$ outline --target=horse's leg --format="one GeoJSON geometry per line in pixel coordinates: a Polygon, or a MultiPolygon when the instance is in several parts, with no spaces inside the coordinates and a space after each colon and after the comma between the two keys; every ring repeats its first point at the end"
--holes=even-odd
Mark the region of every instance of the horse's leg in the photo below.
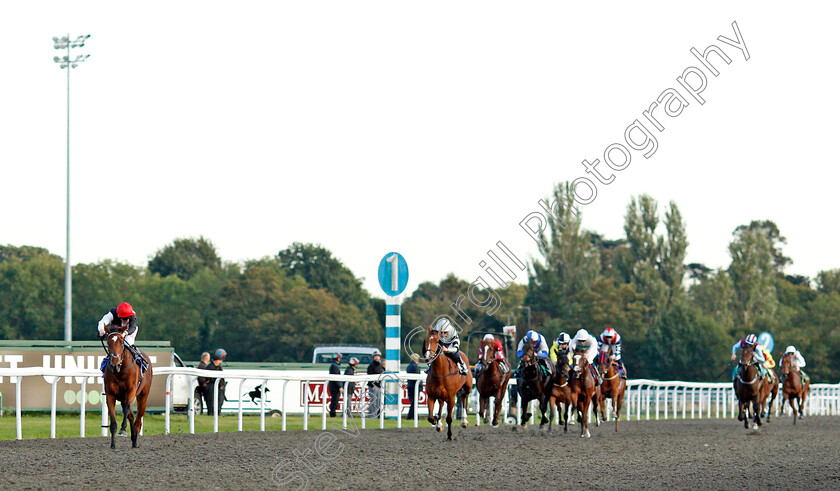
{"type": "Polygon", "coordinates": [[[540,429],[543,429],[545,425],[548,421],[548,418],[546,418],[546,412],[549,401],[549,398],[544,394],[538,399],[539,405],[539,409],[541,414],[540,429]]]}
{"type": "Polygon", "coordinates": [[[564,429],[564,433],[568,433],[568,428],[570,403],[568,402],[563,405],[564,406],[563,413],[564,429]]]}
{"type": "Polygon", "coordinates": [[[116,398],[111,394],[106,394],[106,401],[108,409],[110,425],[109,425],[111,440],[111,444],[110,448],[115,450],[115,438],[117,430],[117,427],[115,411],[116,398]]]}
{"type": "Polygon", "coordinates": [[[128,436],[126,431],[128,418],[128,412],[130,408],[130,404],[125,403],[127,402],[122,402],[121,404],[123,413],[123,417],[120,429],[117,435],[123,437],[128,436]]]}
{"type": "Polygon", "coordinates": [[[754,423],[753,428],[756,429],[762,425],[761,416],[761,412],[762,400],[760,396],[752,402],[753,406],[754,413],[754,423]]]}
{"type": "Polygon", "coordinates": [[[134,427],[132,433],[132,447],[135,448],[138,446],[137,442],[140,431],[142,427],[148,395],[148,389],[137,397],[137,405],[138,407],[136,416],[133,425],[134,427]]]}
{"type": "Polygon", "coordinates": [[[484,395],[479,394],[479,411],[477,419],[476,426],[480,425],[478,421],[480,418],[486,425],[488,422],[488,418],[486,414],[487,408],[489,404],[489,397],[485,397],[484,395]]]}
{"type": "Polygon", "coordinates": [[[447,427],[447,439],[450,440],[452,439],[452,433],[451,429],[452,417],[455,410],[456,397],[451,395],[447,401],[446,400],[447,406],[447,415],[446,419],[447,427]]]}
{"type": "MultiPolygon", "coordinates": [[[[549,398],[544,395],[538,399],[539,407],[541,415],[540,428],[542,430],[546,423],[550,423],[548,419],[545,415],[549,401],[549,398]]],[[[553,406],[552,409],[553,412],[553,406]]]]}
{"type": "Polygon", "coordinates": [[[615,431],[618,432],[619,422],[622,407],[623,403],[624,389],[617,393],[613,401],[614,405],[613,409],[615,416],[615,431]]]}
{"type": "Polygon", "coordinates": [[[588,407],[585,400],[586,399],[585,394],[579,398],[577,406],[577,412],[578,422],[581,427],[581,438],[585,437],[588,430],[588,424],[586,412],[585,412],[588,407]]]}
{"type": "Polygon", "coordinates": [[[524,429],[526,427],[529,420],[532,415],[528,410],[531,399],[526,399],[522,394],[519,399],[520,399],[521,411],[522,416],[521,417],[521,425],[524,429]]]}
{"type": "Polygon", "coordinates": [[[803,384],[802,394],[801,397],[799,405],[799,418],[802,419],[804,415],[804,407],[806,402],[807,394],[807,387],[803,384]]]}
{"type": "Polygon", "coordinates": [[[492,422],[492,427],[498,427],[499,418],[502,411],[502,406],[504,398],[504,392],[500,387],[499,391],[495,394],[495,402],[494,400],[495,409],[492,422]]]}
{"type": "MultiPolygon", "coordinates": [[[[462,405],[461,428],[468,428],[468,399],[469,393],[465,390],[462,389],[463,393],[460,398],[462,405]]],[[[456,402],[458,397],[456,394],[456,402]]]]}
{"type": "Polygon", "coordinates": [[[438,400],[438,411],[435,420],[436,427],[438,432],[442,432],[442,425],[441,423],[443,410],[446,403],[446,400],[442,398],[438,400]]]}
{"type": "Polygon", "coordinates": [[[427,421],[434,426],[436,426],[436,420],[435,422],[434,412],[435,398],[428,394],[427,401],[427,406],[428,410],[427,421]]]}

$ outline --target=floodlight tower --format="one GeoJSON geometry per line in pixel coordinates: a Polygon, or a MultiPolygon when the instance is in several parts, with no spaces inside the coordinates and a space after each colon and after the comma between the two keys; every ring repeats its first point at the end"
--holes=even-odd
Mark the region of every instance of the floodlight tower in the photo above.
{"type": "Polygon", "coordinates": [[[72,341],[72,273],[70,255],[70,72],[90,56],[86,54],[80,54],[71,60],[71,48],[82,48],[90,35],[82,35],[71,41],[70,34],[59,38],[53,36],[54,49],[67,49],[67,54],[62,57],[55,56],[53,61],[59,64],[61,69],[67,69],[67,148],[66,152],[67,160],[66,221],[65,296],[65,310],[64,341],[72,341]]]}

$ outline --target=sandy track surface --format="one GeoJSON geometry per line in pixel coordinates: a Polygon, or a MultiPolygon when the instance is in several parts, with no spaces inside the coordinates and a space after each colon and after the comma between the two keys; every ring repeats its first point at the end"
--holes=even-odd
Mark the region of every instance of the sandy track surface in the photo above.
{"type": "Polygon", "coordinates": [[[0,441],[0,475],[5,488],[68,488],[101,489],[136,488],[165,489],[191,487],[199,489],[320,488],[355,489],[438,489],[455,486],[459,489],[542,489],[585,486],[596,489],[757,489],[771,487],[785,489],[840,489],[840,417],[810,417],[793,424],[789,416],[766,423],[759,431],[746,430],[736,420],[683,420],[622,422],[619,434],[611,426],[591,427],[592,438],[580,439],[577,425],[564,435],[561,431],[541,432],[532,426],[526,429],[485,426],[453,429],[453,442],[427,425],[417,429],[387,430],[345,430],[154,436],[140,437],[140,448],[131,450],[128,438],[118,438],[116,451],[109,450],[109,438],[0,441]],[[131,479],[123,477],[130,469],[131,479]]]}

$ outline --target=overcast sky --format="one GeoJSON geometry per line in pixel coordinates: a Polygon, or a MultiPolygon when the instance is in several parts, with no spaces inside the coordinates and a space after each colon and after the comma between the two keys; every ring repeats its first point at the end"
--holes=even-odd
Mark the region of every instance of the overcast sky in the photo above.
{"type": "Polygon", "coordinates": [[[800,3],[708,2],[681,9],[672,2],[252,2],[3,2],[0,11],[3,64],[0,80],[0,244],[40,246],[65,256],[66,72],[55,65],[52,36],[92,34],[84,49],[91,57],[71,74],[71,262],[113,259],[141,265],[174,238],[203,236],[211,240],[224,260],[236,261],[273,255],[295,241],[322,243],[358,275],[372,294],[382,296],[375,274],[380,260],[390,250],[404,254],[410,270],[409,293],[422,281],[438,281],[451,271],[470,282],[483,271],[479,264],[500,239],[523,261],[538,254],[534,243],[518,225],[557,182],[589,176],[580,161],[601,159],[599,170],[614,177],[583,210],[584,227],[612,238],[623,238],[623,219],[631,197],[648,192],[664,207],[673,199],[684,214],[689,242],[687,261],[727,268],[732,230],[754,219],[773,219],[789,242],[784,251],[794,260],[787,273],[814,276],[821,270],[839,267],[836,168],[838,15],[836,3],[807,8],[800,3]],[[625,143],[624,131],[636,118],[649,127],[659,146],[650,159],[633,149],[629,166],[619,172],[605,167],[603,153],[611,143],[625,143]],[[676,79],[691,65],[705,70],[689,49],[705,50],[714,43],[732,60],[728,65],[711,55],[720,76],[706,74],[705,105],[688,96],[676,79]],[[661,116],[661,133],[642,114],[668,87],[682,90],[688,104],[678,117],[661,116]],[[731,23],[736,21],[750,57],[717,38],[737,39],[731,23]]]}

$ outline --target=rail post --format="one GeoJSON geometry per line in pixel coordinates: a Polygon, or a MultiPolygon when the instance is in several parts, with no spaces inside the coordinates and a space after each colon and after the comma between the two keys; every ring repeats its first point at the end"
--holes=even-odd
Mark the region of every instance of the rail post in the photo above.
{"type": "Polygon", "coordinates": [[[83,377],[81,389],[80,414],[80,437],[83,438],[85,437],[86,409],[86,389],[87,381],[88,377],[83,377]]]}
{"type": "Polygon", "coordinates": [[[17,376],[15,378],[16,406],[16,432],[18,440],[22,440],[22,426],[21,409],[22,405],[21,400],[21,386],[23,378],[22,376],[17,376]]]}
{"type": "MultiPolygon", "coordinates": [[[[164,434],[169,436],[170,432],[170,406],[171,400],[172,380],[172,376],[171,374],[167,376],[165,388],[165,409],[164,413],[165,417],[165,423],[164,434]]],[[[192,397],[192,394],[189,395],[192,397]]]]}
{"type": "Polygon", "coordinates": [[[57,381],[61,378],[58,376],[54,376],[51,385],[51,401],[50,424],[50,438],[55,440],[56,436],[56,403],[57,381]]]}
{"type": "Polygon", "coordinates": [[[282,410],[281,418],[282,422],[281,423],[281,427],[282,431],[286,431],[286,421],[287,413],[285,405],[286,399],[285,394],[286,396],[286,387],[289,381],[284,379],[281,392],[281,412],[282,410]]]}
{"type": "MultiPolygon", "coordinates": [[[[189,424],[189,430],[190,434],[195,434],[195,414],[194,399],[193,395],[189,395],[187,407],[189,424]]],[[[190,376],[189,381],[189,386],[192,388],[193,382],[197,382],[198,376],[190,376]]]]}
{"type": "MultiPolygon", "coordinates": [[[[265,393],[266,385],[268,380],[264,379],[261,385],[261,396],[260,419],[260,431],[265,431],[265,393]]],[[[246,379],[242,379],[239,390],[240,394],[240,398],[239,431],[242,431],[242,391],[241,387],[245,380],[246,379]]]]}
{"type": "MultiPolygon", "coordinates": [[[[243,411],[242,402],[243,396],[242,387],[246,379],[242,378],[240,381],[238,388],[238,402],[239,400],[238,409],[238,431],[241,432],[243,431],[243,411]]],[[[261,395],[264,396],[263,392],[261,395]]]]}

